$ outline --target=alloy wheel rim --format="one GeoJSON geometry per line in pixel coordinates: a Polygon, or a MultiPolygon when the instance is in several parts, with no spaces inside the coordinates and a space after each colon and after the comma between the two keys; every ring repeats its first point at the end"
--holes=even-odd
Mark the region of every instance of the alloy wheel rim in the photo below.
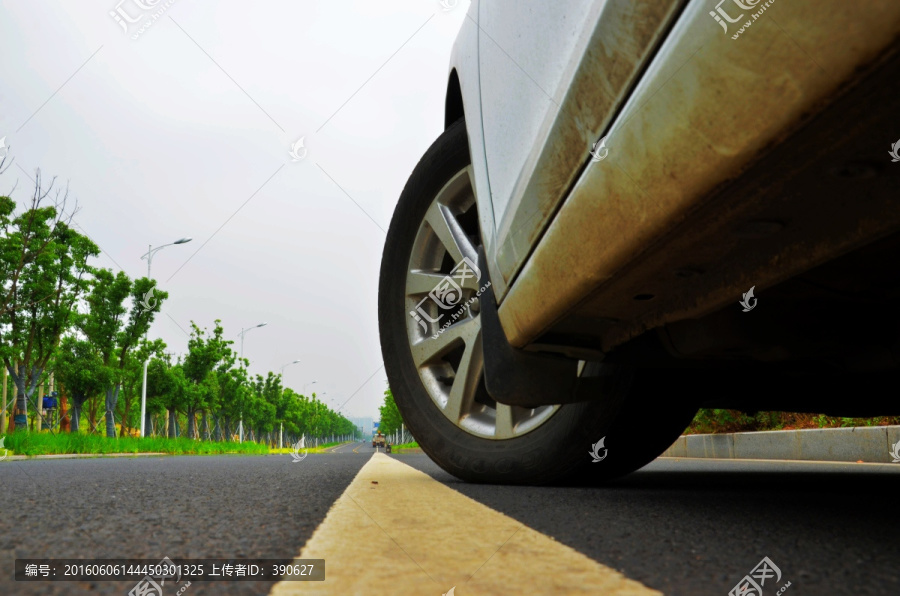
{"type": "Polygon", "coordinates": [[[419,227],[408,264],[405,292],[407,334],[413,361],[425,389],[442,414],[465,432],[483,438],[498,440],[513,439],[535,430],[555,414],[559,406],[524,408],[496,403],[484,388],[482,333],[477,294],[485,288],[487,275],[477,268],[477,254],[480,241],[478,213],[471,179],[471,166],[459,172],[437,193],[419,227]]]}

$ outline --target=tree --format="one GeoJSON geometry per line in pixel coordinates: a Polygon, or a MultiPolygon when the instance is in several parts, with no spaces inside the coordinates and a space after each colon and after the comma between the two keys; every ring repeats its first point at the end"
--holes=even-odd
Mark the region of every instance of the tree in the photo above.
{"type": "Polygon", "coordinates": [[[400,430],[403,423],[402,418],[394,400],[391,389],[388,387],[384,393],[385,398],[384,403],[379,409],[381,417],[381,421],[379,427],[380,432],[387,434],[400,430]]]}
{"type": "Polygon", "coordinates": [[[148,365],[147,386],[147,398],[145,431],[149,433],[151,428],[150,422],[153,415],[159,415],[166,411],[169,396],[174,393],[174,381],[169,356],[165,354],[151,359],[148,365]]]}
{"type": "Polygon", "coordinates": [[[63,339],[56,355],[56,363],[55,368],[57,377],[64,386],[71,397],[73,410],[69,432],[78,433],[82,407],[86,400],[101,393],[109,384],[108,370],[104,365],[99,353],[90,342],[78,339],[73,336],[68,336],[63,339]]]}
{"type": "Polygon", "coordinates": [[[218,395],[211,407],[214,414],[216,440],[222,440],[223,434],[227,440],[231,440],[233,433],[232,422],[239,416],[241,405],[247,390],[246,368],[234,366],[237,360],[237,355],[232,350],[226,349],[222,360],[216,368],[215,372],[217,379],[218,395]]]}
{"type": "Polygon", "coordinates": [[[252,421],[252,427],[256,432],[256,440],[259,441],[262,433],[269,433],[274,430],[276,424],[283,419],[285,407],[282,402],[283,398],[281,383],[281,376],[270,371],[265,378],[258,374],[253,385],[254,402],[250,409],[244,412],[251,414],[246,418],[252,421]]]}
{"type": "MultiPolygon", "coordinates": [[[[10,277],[4,278],[0,298],[0,356],[17,388],[16,412],[25,413],[29,402],[38,409],[32,394],[70,321],[76,302],[86,287],[86,275],[89,271],[88,258],[99,254],[99,249],[92,241],[69,227],[74,211],[65,214],[66,195],[57,194],[53,206],[44,206],[53,184],[44,192],[41,188],[41,177],[38,171],[30,208],[18,216],[13,216],[14,204],[7,196],[0,199],[0,273],[10,277]]],[[[27,423],[23,416],[16,416],[16,429],[24,428],[27,423]]]]}
{"type": "Polygon", "coordinates": [[[215,402],[219,392],[219,381],[215,369],[226,357],[230,351],[228,347],[232,342],[223,338],[224,329],[217,318],[212,335],[208,335],[205,329],[201,330],[192,320],[192,331],[188,346],[188,353],[183,364],[184,377],[187,385],[181,400],[188,419],[188,435],[192,437],[196,435],[196,412],[201,411],[205,412],[215,402]]]}
{"type": "Polygon", "coordinates": [[[166,345],[160,338],[152,341],[141,341],[138,346],[128,354],[122,377],[122,391],[117,404],[120,409],[119,417],[121,421],[120,436],[126,436],[127,429],[140,428],[140,412],[137,406],[143,381],[143,363],[155,357],[159,357],[165,351],[166,345]]]}
{"type": "Polygon", "coordinates": [[[87,298],[89,313],[79,321],[83,332],[98,350],[109,375],[110,382],[106,389],[106,437],[116,437],[115,413],[121,387],[126,375],[130,351],[136,346],[148,329],[161,303],[168,297],[168,293],[155,290],[155,281],[145,278],[132,281],[122,270],[115,275],[108,269],[96,269],[91,284],[91,291],[87,298]],[[129,297],[132,301],[130,314],[124,303],[129,297]],[[148,308],[151,294],[155,302],[148,308]]]}

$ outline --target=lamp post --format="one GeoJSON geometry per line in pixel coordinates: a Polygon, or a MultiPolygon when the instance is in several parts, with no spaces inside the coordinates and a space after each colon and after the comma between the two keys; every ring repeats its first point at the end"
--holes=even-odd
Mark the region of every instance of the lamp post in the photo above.
{"type": "Polygon", "coordinates": [[[306,392],[308,387],[313,384],[316,384],[317,381],[313,381],[304,385],[304,395],[306,392]]]}
{"type": "Polygon", "coordinates": [[[300,360],[298,359],[284,365],[280,367],[280,370],[283,377],[283,372],[285,368],[289,366],[300,362],[300,360]]]}
{"type": "MultiPolygon", "coordinates": [[[[149,361],[149,357],[144,363],[143,368],[142,395],[141,401],[140,426],[140,437],[145,437],[146,399],[147,375],[149,361]]],[[[189,243],[192,239],[191,237],[184,237],[171,243],[160,246],[154,249],[152,245],[148,245],[148,252],[140,258],[148,261],[148,272],[147,277],[151,280],[151,266],[153,256],[159,251],[169,246],[189,243]]],[[[149,334],[149,325],[145,337],[145,341],[149,334]]]]}
{"type": "MultiPolygon", "coordinates": [[[[241,338],[241,365],[243,368],[243,353],[244,337],[246,333],[253,329],[266,326],[268,322],[264,322],[241,330],[239,334],[241,338]]],[[[239,432],[239,442],[243,443],[243,393],[241,397],[240,413],[239,432]]]]}
{"type": "MultiPolygon", "coordinates": [[[[280,424],[279,439],[279,449],[283,448],[283,420],[280,424]]],[[[299,358],[280,367],[280,373],[283,379],[284,369],[289,366],[300,362],[299,358]]],[[[284,386],[282,382],[282,388],[281,392],[283,398],[283,390],[284,386]]]]}

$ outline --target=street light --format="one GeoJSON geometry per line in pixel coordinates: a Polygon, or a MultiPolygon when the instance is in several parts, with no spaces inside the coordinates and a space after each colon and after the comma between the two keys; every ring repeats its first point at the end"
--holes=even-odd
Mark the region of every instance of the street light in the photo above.
{"type": "MultiPolygon", "coordinates": [[[[264,322],[241,330],[239,334],[241,338],[241,365],[243,368],[243,353],[244,337],[246,333],[253,329],[266,326],[268,322],[264,322]]],[[[239,442],[242,443],[243,439],[243,395],[242,393],[240,411],[239,434],[239,442]]]]}
{"type": "Polygon", "coordinates": [[[280,370],[283,377],[283,375],[284,369],[289,366],[300,362],[300,360],[298,359],[284,365],[280,367],[280,370]]]}
{"type": "MultiPolygon", "coordinates": [[[[142,393],[141,406],[140,438],[145,436],[146,389],[147,381],[147,373],[149,362],[149,355],[143,367],[142,393]]],[[[156,252],[169,246],[188,243],[193,239],[190,237],[184,237],[169,244],[160,246],[154,249],[152,245],[148,245],[148,252],[140,258],[144,260],[145,258],[148,262],[148,272],[147,277],[151,280],[151,269],[152,259],[156,252]]],[[[145,336],[145,340],[147,339],[149,332],[149,325],[145,336]]]]}
{"type": "Polygon", "coordinates": [[[313,384],[316,384],[317,380],[316,382],[315,380],[310,383],[305,384],[304,387],[304,395],[306,392],[308,387],[313,384]]]}

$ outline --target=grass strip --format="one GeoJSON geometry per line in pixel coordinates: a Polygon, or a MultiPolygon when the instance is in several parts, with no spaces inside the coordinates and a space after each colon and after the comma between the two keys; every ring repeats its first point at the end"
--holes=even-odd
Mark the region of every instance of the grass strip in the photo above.
{"type": "Polygon", "coordinates": [[[269,450],[267,446],[253,442],[216,442],[195,440],[184,438],[169,438],[155,437],[135,438],[131,437],[111,438],[97,435],[64,433],[58,434],[23,432],[8,433],[4,438],[4,448],[9,449],[12,455],[96,454],[127,453],[148,453],[187,454],[206,455],[232,453],[251,454],[267,454],[269,450]]]}

